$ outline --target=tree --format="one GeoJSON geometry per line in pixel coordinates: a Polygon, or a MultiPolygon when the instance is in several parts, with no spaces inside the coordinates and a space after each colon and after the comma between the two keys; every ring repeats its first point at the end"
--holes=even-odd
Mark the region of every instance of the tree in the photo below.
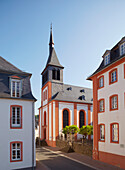
{"type": "Polygon", "coordinates": [[[65,134],[66,137],[68,137],[68,141],[73,141],[74,134],[79,132],[79,128],[75,125],[69,125],[71,126],[67,126],[64,128],[63,129],[62,133],[65,134]]]}
{"type": "Polygon", "coordinates": [[[74,134],[79,132],[79,127],[78,129],[77,125],[70,125],[69,128],[69,132],[70,134],[74,134]]]}
{"type": "Polygon", "coordinates": [[[87,125],[87,134],[89,135],[93,135],[93,126],[91,125],[87,125]]]}
{"type": "Polygon", "coordinates": [[[84,135],[83,136],[82,142],[83,144],[83,139],[86,139],[88,135],[92,135],[93,133],[93,126],[89,125],[85,126],[82,126],[80,129],[79,135],[80,134],[84,135]]]}
{"type": "Polygon", "coordinates": [[[65,126],[65,128],[63,128],[62,133],[66,135],[69,133],[69,126],[65,126]]]}
{"type": "Polygon", "coordinates": [[[82,126],[80,129],[79,135],[80,134],[81,134],[84,136],[82,137],[86,139],[87,135],[87,126],[82,126]]]}

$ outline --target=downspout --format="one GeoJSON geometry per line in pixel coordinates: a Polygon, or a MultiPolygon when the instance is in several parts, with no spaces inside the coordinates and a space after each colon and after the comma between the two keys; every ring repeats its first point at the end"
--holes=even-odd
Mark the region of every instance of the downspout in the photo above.
{"type": "Polygon", "coordinates": [[[32,104],[32,170],[34,170],[34,149],[35,151],[34,146],[34,101],[32,104]]]}

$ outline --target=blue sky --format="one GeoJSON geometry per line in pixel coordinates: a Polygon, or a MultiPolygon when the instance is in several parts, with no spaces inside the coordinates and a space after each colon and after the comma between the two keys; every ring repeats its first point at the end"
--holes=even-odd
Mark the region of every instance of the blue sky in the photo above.
{"type": "Polygon", "coordinates": [[[41,95],[40,97],[41,85],[41,73],[45,66],[48,57],[49,51],[49,41],[50,27],[51,21],[53,24],[53,32],[55,47],[56,52],[60,62],[65,68],[64,71],[64,83],[68,84],[77,85],[85,87],[92,87],[92,83],[86,79],[99,65],[102,59],[102,55],[103,55],[106,49],[111,49],[125,34],[125,15],[124,10],[125,4],[125,0],[34,0],[0,0],[0,55],[13,64],[24,71],[32,73],[31,83],[32,89],[34,95],[37,99],[35,113],[38,114],[38,110],[37,110],[40,105],[41,95]]]}

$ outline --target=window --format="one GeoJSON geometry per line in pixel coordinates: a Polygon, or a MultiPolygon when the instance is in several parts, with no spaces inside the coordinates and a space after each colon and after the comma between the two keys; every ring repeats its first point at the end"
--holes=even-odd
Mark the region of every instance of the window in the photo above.
{"type": "Polygon", "coordinates": [[[85,95],[83,95],[78,98],[81,100],[85,100],[85,95]]]}
{"type": "Polygon", "coordinates": [[[47,100],[47,91],[46,89],[43,93],[43,101],[47,100]]]}
{"type": "Polygon", "coordinates": [[[85,100],[85,96],[83,94],[82,96],[82,100],[85,100]]]}
{"type": "Polygon", "coordinates": [[[46,101],[47,99],[47,89],[46,91],[46,101]]]}
{"type": "Polygon", "coordinates": [[[113,84],[113,83],[117,82],[117,69],[115,69],[109,72],[109,84],[113,84]]]}
{"type": "Polygon", "coordinates": [[[10,108],[10,128],[13,128],[11,129],[16,128],[21,129],[22,127],[22,106],[15,105],[11,105],[10,108]]]}
{"type": "Polygon", "coordinates": [[[52,71],[52,79],[56,80],[56,70],[54,68],[52,71]]]}
{"type": "Polygon", "coordinates": [[[104,99],[100,99],[99,102],[99,112],[104,112],[104,99]]]}
{"type": "Polygon", "coordinates": [[[68,91],[72,91],[72,87],[68,87],[67,89],[68,91]]]}
{"type": "Polygon", "coordinates": [[[12,79],[11,82],[11,97],[21,97],[21,81],[20,80],[12,79]]]}
{"type": "Polygon", "coordinates": [[[82,93],[85,93],[85,89],[83,89],[79,91],[82,93]]]}
{"type": "Polygon", "coordinates": [[[63,129],[65,126],[69,126],[70,122],[69,124],[69,111],[66,109],[64,109],[63,114],[63,129]]]}
{"type": "Polygon", "coordinates": [[[22,161],[22,153],[23,155],[22,150],[22,142],[11,142],[10,145],[10,162],[13,162],[22,161]]]}
{"type": "Polygon", "coordinates": [[[99,127],[100,133],[100,135],[99,140],[104,142],[105,140],[105,125],[103,124],[101,124],[99,125],[100,129],[99,127]]]}
{"type": "Polygon", "coordinates": [[[101,76],[99,79],[99,88],[105,87],[104,86],[104,76],[101,76]]]}
{"type": "Polygon", "coordinates": [[[110,98],[110,110],[118,110],[118,95],[112,95],[110,98]]]}
{"type": "Polygon", "coordinates": [[[113,123],[110,125],[111,137],[111,142],[118,143],[119,143],[119,124],[117,123],[113,123]]]}
{"type": "Polygon", "coordinates": [[[111,82],[115,82],[116,80],[116,70],[112,72],[111,75],[111,82]]]}
{"type": "Polygon", "coordinates": [[[107,54],[104,59],[104,65],[106,65],[110,63],[110,54],[107,54]]]}
{"type": "Polygon", "coordinates": [[[125,42],[121,44],[120,47],[120,55],[121,55],[125,54],[125,42]]]}
{"type": "Polygon", "coordinates": [[[55,80],[60,80],[60,70],[59,69],[57,70],[54,68],[52,71],[52,79],[55,80]]]}
{"type": "Polygon", "coordinates": [[[46,126],[46,112],[44,112],[44,126],[46,126]]]}
{"type": "Polygon", "coordinates": [[[43,85],[46,81],[47,83],[48,77],[48,70],[43,74],[42,79],[42,83],[43,85]]]}
{"type": "Polygon", "coordinates": [[[79,113],[79,128],[81,128],[84,124],[85,126],[85,112],[81,110],[79,113]]]}
{"type": "Polygon", "coordinates": [[[60,80],[60,70],[57,70],[57,80],[60,80]]]}

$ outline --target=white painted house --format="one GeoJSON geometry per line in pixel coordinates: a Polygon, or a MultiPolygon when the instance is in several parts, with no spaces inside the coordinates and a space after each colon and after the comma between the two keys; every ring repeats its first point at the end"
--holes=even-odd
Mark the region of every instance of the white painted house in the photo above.
{"type": "Polygon", "coordinates": [[[93,157],[94,159],[103,161],[117,166],[121,168],[125,169],[125,114],[125,37],[124,37],[110,50],[106,50],[106,52],[104,53],[102,62],[99,67],[88,79],[93,81],[93,112],[94,140],[93,157]]]}
{"type": "Polygon", "coordinates": [[[29,169],[36,166],[35,153],[34,127],[34,103],[36,100],[33,96],[31,90],[30,84],[30,80],[31,74],[24,72],[20,70],[10,63],[1,57],[0,58],[0,116],[1,114],[0,123],[0,170],[2,170],[23,169],[24,168],[28,170],[29,169]]]}

